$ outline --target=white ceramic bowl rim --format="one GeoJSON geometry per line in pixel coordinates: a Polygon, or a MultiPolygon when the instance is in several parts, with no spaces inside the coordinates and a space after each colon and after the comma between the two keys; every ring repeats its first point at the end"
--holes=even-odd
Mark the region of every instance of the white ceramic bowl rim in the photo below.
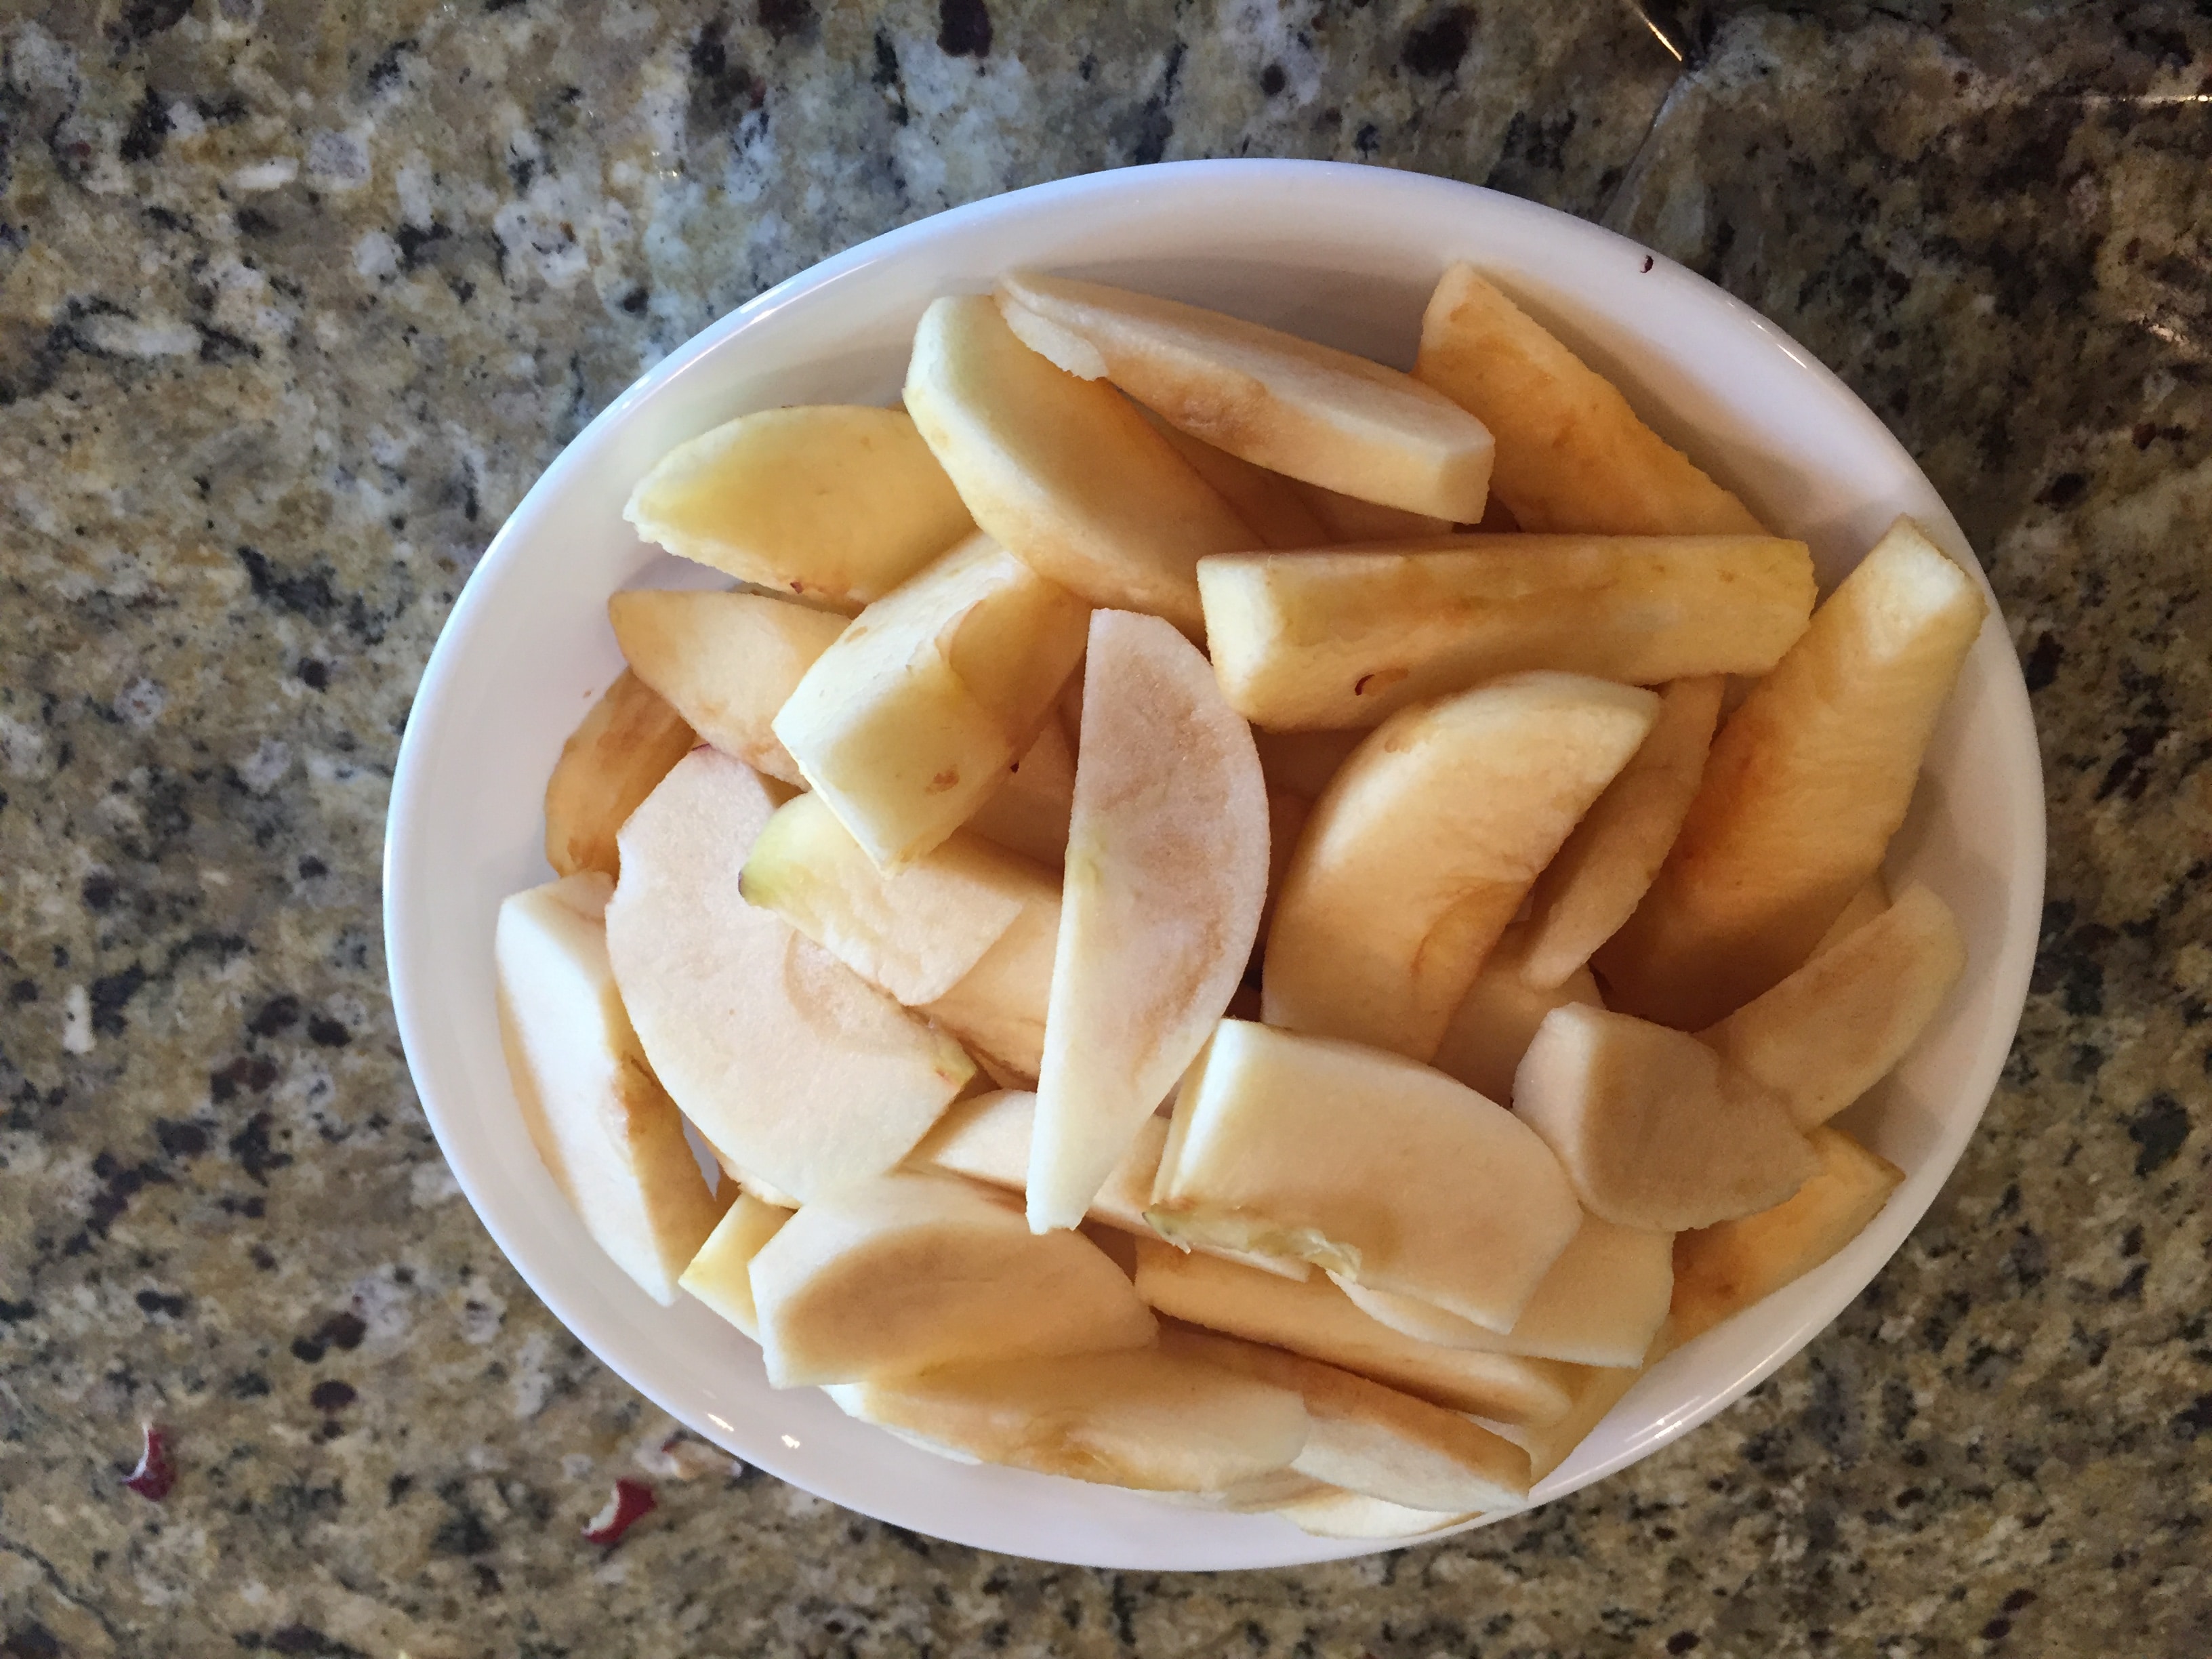
{"type": "MultiPolygon", "coordinates": [[[[775,287],[703,331],[625,391],[567,447],[525,496],[465,583],[426,667],[398,756],[386,830],[384,921],[396,1019],[426,1114],[463,1191],[507,1257],[558,1319],[628,1382],[694,1431],[803,1489],[913,1530],[1013,1554],[1097,1566],[1158,1570],[1289,1565],[1387,1549],[1392,1541],[1315,1540],[1271,1517],[1213,1515],[1015,1471],[958,1468],[842,1418],[817,1391],[767,1391],[750,1347],[695,1304],[662,1310],[628,1284],[586,1238],[530,1151],[499,1055],[490,988],[490,926],[501,896],[550,877],[539,848],[538,797],[561,739],[620,665],[603,620],[606,592],[636,581],[702,584],[631,538],[618,513],[629,483],[671,443],[747,409],[793,401],[888,401],[912,319],[936,293],[984,288],[999,270],[1048,264],[1214,304],[1389,360],[1407,361],[1421,298],[1450,258],[1480,262],[1774,524],[1808,540],[1831,584],[1897,512],[1910,512],[1979,574],[1957,525],[1901,447],[1838,380],[1768,321],[1692,274],[1607,231],[1513,198],[1433,178],[1333,163],[1236,161],[1171,164],[1062,180],[957,209],[865,243],[775,287]]],[[[1890,862],[1893,873],[1929,881],[1960,912],[1970,970],[1946,1018],[1893,1080],[1843,1120],[1909,1171],[1885,1212],[1835,1260],[1656,1366],[1535,1497],[1544,1502],[1603,1478],[1710,1419],[1794,1355],[1871,1279],[1936,1197],[1994,1089],[2024,1001],[2042,900],[2042,781],[2025,685],[1993,608],[1932,747],[1925,781],[1890,862]]]]}

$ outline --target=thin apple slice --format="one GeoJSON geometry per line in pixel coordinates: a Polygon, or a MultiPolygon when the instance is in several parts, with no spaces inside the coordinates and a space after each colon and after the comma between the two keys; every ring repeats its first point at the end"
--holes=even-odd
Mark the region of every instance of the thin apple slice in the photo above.
{"type": "Polygon", "coordinates": [[[826,404],[776,409],[744,415],[682,445],[665,457],[635,487],[624,514],[643,538],[746,581],[854,611],[889,592],[974,529],[958,494],[902,410],[826,404]]]}
{"type": "Polygon", "coordinates": [[[1556,987],[1540,989],[1528,984],[1522,966],[1528,941],[1526,923],[1516,923],[1504,931],[1453,1014],[1431,1064],[1499,1105],[1510,1106],[1514,1073],[1543,1019],[1553,1008],[1573,1004],[1602,1006],[1599,988],[1587,967],[1577,970],[1556,987]]]}
{"type": "Polygon", "coordinates": [[[975,809],[966,822],[967,830],[1040,863],[1056,867],[1063,864],[1073,800],[1074,763],[1073,746],[1057,719],[1048,716],[1030,747],[1010,768],[1008,775],[975,809]]]}
{"type": "Polygon", "coordinates": [[[1529,1455],[1532,1481],[1542,1481],[1556,1470],[1652,1366],[1676,1345],[1671,1324],[1664,1324],[1651,1343],[1648,1361],[1636,1368],[1578,1368],[1570,1386],[1573,1401],[1566,1414],[1553,1422],[1540,1425],[1489,1420],[1477,1415],[1474,1420],[1522,1449],[1529,1455]]]}
{"type": "Polygon", "coordinates": [[[1717,672],[1765,673],[1806,629],[1816,590],[1805,544],[1765,537],[1624,538],[1477,534],[1297,553],[1236,553],[1208,556],[1197,568],[1210,652],[1231,704],[1254,723],[1275,731],[1372,726],[1398,708],[1510,672],[1544,668],[1646,685],[1717,672]]]}
{"type": "Polygon", "coordinates": [[[946,554],[866,611],[808,669],[771,724],[801,771],[879,867],[892,869],[937,847],[1000,787],[1012,763],[1032,745],[1084,648],[1086,609],[1081,601],[988,539],[977,536],[946,554]]]}
{"type": "Polygon", "coordinates": [[[1896,1065],[1927,1027],[1965,968],[1965,946],[1954,916],[1940,898],[1924,886],[1914,885],[1886,910],[1713,1027],[1698,1034],[1726,1063],[1759,1079],[1784,1097],[1801,1128],[1824,1122],[1856,1100],[1896,1065]]]}
{"type": "Polygon", "coordinates": [[[1410,1507],[1436,1510],[1485,1510],[1516,1507],[1526,1501],[1528,1486],[1527,1454],[1461,1414],[1338,1368],[1281,1350],[1186,1326],[1170,1325],[1161,1331],[1161,1351],[1295,1392],[1302,1399],[1310,1423],[1304,1446],[1290,1467],[1317,1480],[1410,1507]]]}
{"type": "Polygon", "coordinates": [[[775,715],[807,670],[848,625],[845,617],[750,592],[636,590],[617,592],[609,601],[610,621],[632,672],[668,702],[703,741],[788,784],[802,787],[804,778],[770,726],[775,715]]]}
{"type": "Polygon", "coordinates": [[[925,313],[917,330],[905,388],[906,406],[981,528],[1047,578],[1098,605],[1127,607],[1164,616],[1194,636],[1202,627],[1194,569],[1200,556],[1252,545],[1255,535],[1240,517],[1112,387],[1067,374],[1015,337],[988,297],[969,295],[938,299],[925,313]]]}
{"type": "Polygon", "coordinates": [[[1817,957],[1885,912],[1891,902],[1886,879],[1879,870],[1853,896],[1815,945],[1811,956],[1817,957]]]}
{"type": "Polygon", "coordinates": [[[1624,1228],[1589,1214],[1538,1286],[1510,1332],[1499,1334],[1429,1303],[1340,1279],[1335,1281],[1356,1306],[1380,1322],[1419,1340],[1553,1359],[1593,1367],[1635,1367],[1642,1365],[1668,1313],[1673,1282],[1672,1234],[1624,1228]]]}
{"type": "Polygon", "coordinates": [[[1231,505],[1254,532],[1254,545],[1280,549],[1316,547],[1334,539],[1326,524],[1309,503],[1306,488],[1283,476],[1256,466],[1180,429],[1139,404],[1138,408],[1190,466],[1231,505]]]}
{"type": "Polygon", "coordinates": [[[1873,1219],[1903,1179],[1903,1172],[1839,1130],[1818,1125],[1808,1133],[1820,1167],[1790,1199],[1773,1208],[1680,1236],[1675,1243],[1674,1321],[1678,1340],[1685,1342],[1788,1285],[1834,1255],[1873,1219]]]}
{"type": "Polygon", "coordinates": [[[1559,1164],[1540,1138],[1510,1113],[1429,1066],[1372,1048],[1224,1018],[1184,1079],[1146,1217],[1170,1243],[1200,1243],[1308,1261],[1342,1278],[1434,1304],[1500,1332],[1510,1330],[1581,1224],[1582,1213],[1559,1164]]]}
{"type": "Polygon", "coordinates": [[[1225,1009],[1250,955],[1266,895],[1269,848],[1265,786],[1248,727],[1224,705],[1206,659],[1160,619],[1102,610],[1091,620],[1074,804],[1027,1195],[1030,1220],[1039,1230],[1074,1225],[1225,1009]]]}
{"type": "Polygon", "coordinates": [[[587,871],[507,897],[500,907],[494,945],[501,1026],[511,1078],[532,1144],[593,1241],[641,1288],[665,1305],[674,1304],[678,1274],[715,1225],[720,1210],[685,1140],[679,1111],[649,1070],[616,987],[608,957],[604,914],[614,884],[603,872],[587,871]]]}
{"type": "Polygon", "coordinates": [[[1547,1014],[1516,1072],[1513,1109],[1556,1153],[1587,1210],[1620,1226],[1668,1232],[1705,1226],[1771,1206],[1794,1193],[1818,1166],[1813,1150],[1792,1121],[1787,1099],[1753,1078],[1729,1066],[1698,1039],[1649,1022],[1581,1006],[1567,1006],[1547,1014]]]}
{"type": "Polygon", "coordinates": [[[961,1038],[1001,1087],[1034,1086],[1042,1066],[1061,909],[1058,890],[1050,903],[1028,903],[970,971],[942,996],[921,1006],[920,1011],[961,1038]]]}
{"type": "Polygon", "coordinates": [[[1659,705],[1650,692],[1579,676],[1540,672],[1512,676],[1398,714],[1376,729],[1345,764],[1316,805],[1278,899],[1261,979],[1268,1024],[1367,1043],[1425,1061],[1434,1054],[1482,962],[1575,823],[1643,742],[1659,705]]]}
{"type": "Polygon", "coordinates": [[[1317,1537],[1346,1540],[1413,1539],[1443,1530],[1476,1517],[1476,1513],[1443,1513],[1415,1509],[1340,1488],[1328,1488],[1320,1492],[1292,1498],[1276,1505],[1276,1512],[1301,1530],[1317,1537]]]}
{"type": "Polygon", "coordinates": [[[1185,1253],[1161,1240],[1139,1238],[1136,1289],[1157,1312],[1201,1327],[1306,1355],[1454,1410],[1476,1413],[1492,1419],[1532,1423],[1556,1420],[1570,1408],[1575,1368],[1525,1357],[1443,1347],[1408,1338],[1364,1314],[1324,1277],[1296,1282],[1197,1252],[1185,1253]]]}
{"type": "Polygon", "coordinates": [[[774,1387],[855,1381],[977,1362],[1149,1346],[1157,1334],[1154,1322],[1120,1269],[1090,1241],[1073,1232],[1033,1236],[1017,1206],[974,1183],[933,1175],[899,1172],[858,1181],[811,1198],[751,1259],[750,1273],[768,1377],[774,1387]]]}
{"type": "Polygon", "coordinates": [[[956,1042],[906,1011],[772,913],[748,903],[738,890],[742,861],[778,804],[781,792],[739,762],[703,747],[680,762],[625,825],[621,838],[623,874],[606,911],[608,945],[616,978],[653,1072],[722,1158],[807,1201],[826,1189],[895,1165],[972,1076],[974,1066],[956,1042]]]}
{"type": "Polygon", "coordinates": [[[1662,690],[1659,717],[1636,755],[1594,805],[1539,878],[1531,894],[1527,947],[1519,967],[1524,981],[1540,990],[1559,987],[1585,967],[1594,951],[1628,920],[1662,867],[1697,792],[1718,713],[1725,679],[1717,675],[1676,680],[1662,690]]]}
{"type": "Polygon", "coordinates": [[[757,1313],[749,1270],[753,1258],[794,1213],[742,1190],[680,1276],[679,1285],[756,1342],[760,1340],[757,1313]]]}
{"type": "Polygon", "coordinates": [[[779,808],[757,837],[743,865],[738,889],[748,902],[773,911],[866,979],[910,1007],[932,1002],[948,994],[1005,935],[1025,908],[1036,906],[1050,914],[1056,930],[1060,884],[1046,868],[979,837],[957,830],[941,846],[888,874],[880,871],[819,795],[801,794],[779,808]]]}
{"type": "Polygon", "coordinates": [[[1910,520],[1901,518],[1817,611],[1807,632],[1721,727],[1680,836],[1641,907],[1595,958],[1611,1001],[1627,1010],[1688,1030],[1707,1026],[1766,990],[1802,963],[1879,865],[1905,812],[1938,716],[1983,623],[1987,605],[1978,586],[1910,520]]]}
{"type": "Polygon", "coordinates": [[[875,1379],[838,1389],[834,1396],[842,1409],[862,1420],[906,1431],[988,1463],[1141,1491],[1209,1493],[1236,1490],[1288,1468],[1308,1437],[1307,1413],[1296,1391],[1232,1370],[1155,1348],[1066,1358],[1005,1359],[875,1379]]]}
{"type": "Polygon", "coordinates": [[[618,872],[617,832],[639,804],[698,741],[681,716],[629,670],[617,677],[566,742],[547,785],[544,799],[545,856],[557,874],[564,877],[590,870],[612,876],[618,872]]]}
{"type": "Polygon", "coordinates": [[[1638,419],[1620,392],[1464,262],[1446,270],[1425,311],[1415,374],[1480,418],[1494,434],[1497,447],[1492,487],[1524,529],[1533,532],[1585,531],[1627,534],[1757,533],[1762,527],[1742,503],[1638,419]]]}
{"type": "Polygon", "coordinates": [[[1323,544],[1350,544],[1392,542],[1441,536],[1453,531],[1455,520],[1389,506],[1309,484],[1300,484],[1299,492],[1309,510],[1322,522],[1325,533],[1319,542],[1304,544],[1309,549],[1323,544]]]}
{"type": "Polygon", "coordinates": [[[1265,326],[1187,304],[1075,279],[1024,272],[1001,280],[1000,302],[1014,332],[1074,374],[1106,377],[1176,427],[1254,465],[1367,500],[1460,522],[1480,520],[1487,492],[1492,447],[1489,431],[1454,402],[1398,370],[1265,326]]]}

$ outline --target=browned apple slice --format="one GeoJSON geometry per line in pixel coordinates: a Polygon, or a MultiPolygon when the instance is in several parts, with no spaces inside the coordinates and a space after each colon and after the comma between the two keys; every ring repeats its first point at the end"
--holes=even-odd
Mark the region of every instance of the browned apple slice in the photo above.
{"type": "Polygon", "coordinates": [[[544,801],[546,860],[562,877],[592,869],[611,876],[618,872],[617,833],[636,806],[698,741],[682,717],[629,670],[615,679],[566,742],[547,786],[544,801]]]}
{"type": "Polygon", "coordinates": [[[1556,987],[1543,990],[1529,985],[1522,970],[1528,935],[1525,925],[1516,923],[1501,934],[1453,1015],[1431,1065],[1500,1105],[1510,1106],[1514,1073],[1542,1020],[1553,1008],[1573,1003],[1602,1006],[1599,988],[1587,968],[1578,970],[1556,987]]]}

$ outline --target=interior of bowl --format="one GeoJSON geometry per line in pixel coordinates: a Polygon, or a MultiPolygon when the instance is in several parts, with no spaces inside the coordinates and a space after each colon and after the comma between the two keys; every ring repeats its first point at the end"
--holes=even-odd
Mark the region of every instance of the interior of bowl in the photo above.
{"type": "MultiPolygon", "coordinates": [[[[1526,203],[1437,179],[1324,163],[1231,162],[1158,167],[1041,186],[920,222],[818,266],[709,328],[629,389],[559,457],[513,515],[465,587],[421,684],[396,775],[386,848],[386,929],[396,1012],[423,1106],[467,1198],[527,1282],[580,1340],[661,1407],[737,1455],[828,1499],[922,1533],[1009,1553],[1091,1565],[1164,1570],[1280,1565],[1360,1553],[1384,1545],[1309,1538],[1277,1518],[1203,1513],[1068,1480],[948,1463],[844,1418],[818,1391],[768,1389],[753,1346],[698,1304],[658,1307],[586,1238],[532,1152],[501,1057],[490,945],[499,900],[551,875],[542,854],[544,784],[565,735],[621,667],[604,602],[623,586],[696,584],[698,574],[635,540],[620,512],[633,482],[672,445],[738,413],[788,403],[896,400],[915,320],[938,294],[982,289],[1009,267],[1061,269],[1205,304],[1402,365],[1411,362],[1422,305],[1444,264],[1474,259],[1621,387],[1642,415],[1740,494],[1777,530],[1805,538],[1831,585],[1899,513],[1911,513],[1962,560],[1972,555],[1934,490],[1881,424],[1799,346],[1699,278],[1600,229],[1526,203]]],[[[1936,1030],[1844,1124],[1908,1172],[1884,1213],[1835,1260],[1657,1365],[1534,1495],[1540,1503],[1602,1477],[1705,1420],[1798,1350],[1872,1278],[1926,1207],[1959,1156],[1993,1087],[2022,1004],[2042,891],[2042,789],[2024,687],[1994,609],[1938,732],[1890,873],[1929,883],[1960,915],[1970,965],[1936,1030]]]]}

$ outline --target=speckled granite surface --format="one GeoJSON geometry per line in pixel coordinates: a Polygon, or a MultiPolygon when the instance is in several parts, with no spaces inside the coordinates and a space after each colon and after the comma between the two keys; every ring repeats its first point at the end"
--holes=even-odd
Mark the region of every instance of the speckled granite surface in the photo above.
{"type": "Polygon", "coordinates": [[[54,0],[0,20],[0,1654],[1112,1654],[1453,1655],[2106,1653],[2192,1659],[2212,1650],[2212,1344],[2205,1328],[2212,1078],[2212,20],[2201,4],[1719,6],[1209,3],[1087,6],[512,0],[313,8],[265,0],[54,0]],[[761,1476],[659,1477],[662,1507],[605,1557],[577,1528],[667,1426],[579,1349],[523,1290],[456,1195],[412,1099],[385,1003],[375,907],[381,811],[412,684],[459,580],[538,467],[643,365],[722,310],[831,250],[954,202],[1097,166],[1243,152],[1356,158],[1493,183],[1609,222],[1715,276],[1833,363],[1924,462],[1992,569],[2033,687],[2050,777],[2052,858],[2044,955],[2017,1051],[1984,1129],[1938,1206],[1868,1296],[1784,1373],[1705,1431],[1582,1497],[1468,1538],[1332,1567],[1219,1578],[1103,1575],[981,1557],[856,1520],[761,1476]],[[180,1479],[158,1507],[120,1486],[145,1417],[173,1425],[180,1479]]]}

